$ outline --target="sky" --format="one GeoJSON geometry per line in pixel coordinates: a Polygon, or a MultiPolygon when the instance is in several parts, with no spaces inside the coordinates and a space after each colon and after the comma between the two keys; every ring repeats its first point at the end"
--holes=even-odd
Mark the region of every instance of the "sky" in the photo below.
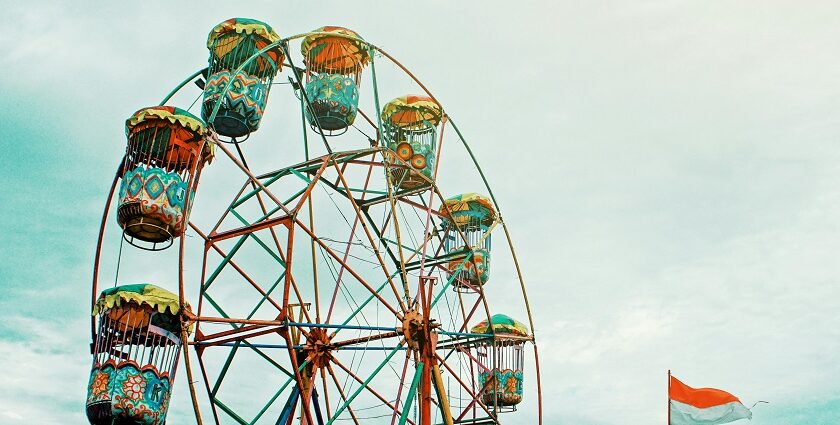
{"type": "MultiPolygon", "coordinates": [[[[0,1],[0,143],[2,234],[0,356],[6,365],[0,384],[0,423],[84,423],[84,401],[88,370],[90,280],[99,222],[116,163],[124,150],[123,120],[138,107],[155,104],[179,81],[206,63],[205,36],[213,25],[232,16],[254,17],[270,23],[284,36],[325,25],[349,26],[402,61],[435,94],[469,140],[490,182],[516,244],[531,301],[541,361],[545,424],[619,425],[665,423],[667,370],[692,387],[720,387],[738,396],[749,407],[759,400],[751,423],[758,425],[829,424],[840,421],[840,316],[839,263],[840,153],[837,148],[840,108],[839,6],[834,2],[722,1],[642,1],[446,2],[208,2],[191,6],[152,1],[138,5],[51,2],[25,3],[0,1]]],[[[169,416],[174,424],[192,422],[188,394],[181,376],[169,416]]],[[[277,109],[261,131],[282,139],[300,119],[277,109]]],[[[505,423],[531,424],[536,410],[533,398],[505,423]]],[[[451,154],[449,187],[458,190],[464,154],[451,154]]],[[[266,144],[252,148],[275,156],[274,169],[296,161],[266,144]]],[[[400,95],[402,79],[385,75],[386,96],[400,95]]]]}

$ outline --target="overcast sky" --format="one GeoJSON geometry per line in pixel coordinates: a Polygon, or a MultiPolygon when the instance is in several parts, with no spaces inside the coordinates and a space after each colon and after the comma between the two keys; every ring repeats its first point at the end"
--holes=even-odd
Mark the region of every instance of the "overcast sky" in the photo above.
{"type": "MultiPolygon", "coordinates": [[[[752,424],[828,424],[840,421],[840,278],[840,161],[838,118],[840,114],[840,9],[835,2],[720,1],[486,2],[296,2],[205,2],[183,7],[165,2],[122,3],[0,1],[0,177],[1,282],[0,355],[5,365],[0,384],[0,424],[83,423],[88,367],[90,274],[99,219],[115,164],[124,150],[123,122],[137,108],[157,103],[176,83],[206,63],[205,35],[214,24],[237,15],[269,21],[284,37],[330,24],[351,27],[401,60],[433,91],[471,142],[500,203],[518,249],[531,298],[541,358],[545,424],[653,424],[665,422],[667,369],[690,386],[722,388],[737,395],[749,407],[758,400],[752,424]]],[[[191,423],[188,396],[181,376],[170,415],[173,423],[191,423]]],[[[527,402],[507,423],[529,424],[537,406],[527,402]]],[[[394,86],[383,97],[403,94],[394,86]]],[[[264,131],[286,131],[279,123],[264,131]]]]}

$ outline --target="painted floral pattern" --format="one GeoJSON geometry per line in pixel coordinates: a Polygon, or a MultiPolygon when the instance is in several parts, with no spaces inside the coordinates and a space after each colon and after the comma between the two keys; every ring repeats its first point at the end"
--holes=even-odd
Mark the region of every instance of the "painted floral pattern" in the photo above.
{"type": "Polygon", "coordinates": [[[133,400],[139,400],[143,398],[144,394],[147,384],[145,380],[142,375],[134,375],[130,376],[124,381],[122,386],[124,394],[129,398],[133,400]]]}
{"type": "MultiPolygon", "coordinates": [[[[507,406],[518,404],[522,400],[523,388],[523,376],[521,370],[499,369],[495,370],[495,384],[483,393],[482,400],[484,403],[489,405],[494,403],[494,393],[500,405],[507,406]]],[[[491,371],[486,371],[479,374],[478,379],[479,387],[483,387],[491,375],[491,371]]]]}
{"type": "Polygon", "coordinates": [[[109,370],[102,370],[94,369],[92,373],[89,385],[87,402],[89,403],[107,400],[109,399],[109,386],[111,374],[109,370]]]}
{"type": "Polygon", "coordinates": [[[110,405],[110,417],[130,418],[134,423],[146,425],[159,425],[164,423],[170,398],[171,385],[167,374],[160,375],[156,370],[147,368],[140,370],[131,361],[117,365],[116,370],[113,364],[109,363],[93,369],[89,386],[87,403],[89,406],[104,402],[110,405]]]}

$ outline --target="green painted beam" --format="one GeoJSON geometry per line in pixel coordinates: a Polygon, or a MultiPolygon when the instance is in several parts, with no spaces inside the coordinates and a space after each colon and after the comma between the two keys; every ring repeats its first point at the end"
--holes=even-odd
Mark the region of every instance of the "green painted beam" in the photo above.
{"type": "Polygon", "coordinates": [[[212,398],[213,402],[232,418],[242,425],[248,425],[250,424],[238,415],[229,407],[216,398],[212,398]]]}
{"type": "Polygon", "coordinates": [[[209,288],[209,287],[218,276],[231,259],[235,253],[239,250],[246,240],[249,235],[241,236],[234,246],[223,259],[210,276],[207,278],[202,287],[202,291],[206,292],[209,288]]]}
{"type": "Polygon", "coordinates": [[[288,171],[282,170],[278,174],[271,177],[263,183],[262,181],[262,186],[258,186],[257,188],[253,189],[248,193],[244,195],[231,204],[230,208],[236,208],[249,199],[262,191],[262,187],[268,187],[277,180],[282,177],[288,174],[288,171]]]}
{"type": "Polygon", "coordinates": [[[292,375],[278,390],[256,415],[250,423],[250,425],[255,424],[288,386],[292,382],[294,381],[294,375],[292,375]]]}
{"type": "Polygon", "coordinates": [[[399,425],[405,425],[410,409],[413,404],[413,400],[416,393],[417,387],[422,376],[422,372],[424,367],[424,362],[419,362],[416,367],[415,374],[414,374],[410,388],[406,398],[406,402],[404,406],[400,416],[399,425]]]}
{"type": "MultiPolygon", "coordinates": [[[[282,267],[286,268],[286,263],[280,258],[278,254],[273,251],[267,244],[262,241],[259,237],[252,233],[246,235],[251,237],[271,256],[279,263],[280,263],[282,267]]],[[[231,209],[231,213],[238,219],[246,226],[251,224],[235,211],[231,209]]]]}
{"type": "Polygon", "coordinates": [[[241,341],[236,341],[234,345],[231,349],[227,357],[219,375],[214,386],[211,391],[210,396],[215,397],[221,385],[232,362],[233,358],[241,343],[241,341]]]}
{"type": "Polygon", "coordinates": [[[260,307],[267,299],[268,297],[279,284],[284,281],[284,276],[285,278],[286,271],[284,270],[279,277],[274,283],[266,292],[266,294],[262,296],[261,300],[257,303],[253,310],[247,315],[246,319],[251,319],[260,307]]]}
{"type": "Polygon", "coordinates": [[[290,172],[308,184],[312,184],[312,180],[306,175],[294,169],[290,169],[290,172]]]}

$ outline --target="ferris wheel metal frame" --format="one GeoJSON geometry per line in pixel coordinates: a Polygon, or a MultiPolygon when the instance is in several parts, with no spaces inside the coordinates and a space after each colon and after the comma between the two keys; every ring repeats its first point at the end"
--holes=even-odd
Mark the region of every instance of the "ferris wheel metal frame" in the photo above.
{"type": "MultiPolygon", "coordinates": [[[[366,389],[393,411],[391,423],[400,415],[400,423],[416,423],[406,417],[409,405],[407,401],[400,410],[400,394],[405,386],[409,357],[407,353],[402,375],[402,380],[396,399],[393,403],[388,399],[367,386],[370,381],[396,353],[402,350],[416,351],[415,360],[418,364],[406,400],[412,399],[416,390],[421,413],[419,423],[426,425],[431,424],[432,394],[433,390],[432,373],[441,373],[437,368],[439,363],[467,390],[472,400],[454,423],[500,423],[498,415],[502,409],[497,405],[485,406],[480,399],[483,389],[463,382],[435,350],[440,348],[436,335],[448,337],[443,343],[454,352],[459,344],[468,344],[472,341],[491,338],[493,334],[473,334],[467,328],[469,321],[482,306],[489,320],[490,310],[481,284],[473,288],[480,296],[466,315],[461,328],[449,331],[437,330],[431,325],[431,309],[453,285],[454,275],[435,294],[433,278],[419,276],[416,296],[412,297],[408,283],[407,270],[443,264],[451,258],[439,253],[433,258],[424,253],[429,240],[423,243],[423,252],[418,256],[416,251],[406,259],[403,243],[400,241],[395,206],[401,204],[426,212],[426,234],[431,240],[433,229],[429,228],[432,217],[442,215],[432,208],[434,200],[445,206],[444,197],[437,186],[434,177],[428,181],[428,185],[415,189],[401,189],[395,186],[386,170],[390,166],[401,165],[390,161],[386,154],[389,149],[380,143],[382,123],[379,116],[380,106],[376,74],[376,57],[384,57],[417,84],[426,95],[441,106],[442,114],[440,140],[437,147],[439,156],[443,143],[444,126],[451,126],[467,153],[496,209],[497,219],[494,225],[502,228],[513,263],[531,331],[531,337],[526,340],[533,345],[537,398],[537,419],[542,424],[542,396],[538,348],[535,336],[535,327],[520,265],[507,224],[503,219],[502,212],[489,183],[472,150],[450,115],[425,85],[406,67],[383,49],[369,42],[361,40],[369,50],[371,59],[370,64],[376,112],[375,122],[359,108],[359,113],[376,132],[376,139],[369,138],[370,148],[336,152],[332,149],[324,130],[316,120],[314,130],[319,135],[327,154],[312,158],[308,158],[308,144],[305,161],[263,175],[255,175],[248,166],[237,140],[232,144],[216,143],[217,147],[246,178],[242,188],[215,227],[209,232],[202,231],[194,222],[188,221],[188,227],[204,241],[204,263],[200,285],[201,289],[198,314],[187,313],[187,321],[195,324],[197,329],[194,339],[190,340],[186,326],[182,332],[181,341],[190,393],[196,420],[199,424],[203,423],[194,373],[196,369],[192,363],[190,350],[195,350],[199,370],[204,379],[205,389],[211,398],[211,410],[216,424],[221,423],[217,407],[241,423],[254,423],[260,416],[251,421],[244,420],[222,403],[215,400],[201,352],[209,346],[238,346],[242,343],[248,344],[247,339],[260,335],[279,333],[285,341],[285,345],[270,348],[286,348],[293,370],[288,382],[278,391],[278,395],[293,382],[299,395],[301,410],[301,420],[308,424],[325,423],[316,401],[313,418],[312,393],[307,396],[300,396],[304,393],[302,372],[305,365],[313,360],[309,358],[299,363],[299,352],[305,348],[299,340],[303,337],[309,344],[310,357],[315,355],[314,343],[328,344],[331,349],[379,339],[400,338],[400,342],[387,353],[385,360],[376,367],[372,375],[365,379],[356,375],[352,369],[336,360],[334,364],[359,384],[353,394],[340,394],[343,403],[330,415],[327,424],[332,424],[344,410],[351,409],[352,400],[366,389]],[[375,300],[385,306],[405,326],[387,327],[364,327],[364,330],[382,332],[377,335],[334,342],[327,336],[326,331],[333,331],[332,337],[341,329],[354,329],[354,325],[349,325],[350,317],[342,324],[329,324],[329,314],[325,323],[321,321],[320,307],[316,308],[318,316],[314,322],[309,315],[291,272],[285,272],[269,290],[263,288],[232,260],[233,252],[226,252],[219,246],[219,242],[239,237],[242,242],[255,232],[268,229],[272,234],[274,243],[280,255],[276,260],[281,263],[291,262],[294,244],[288,240],[284,250],[274,231],[274,227],[286,227],[289,231],[289,240],[293,237],[293,228],[301,229],[312,241],[313,263],[316,244],[342,266],[341,270],[353,275],[371,294],[363,305],[375,300]],[[387,279],[382,285],[376,288],[366,282],[362,276],[358,276],[346,262],[347,256],[342,257],[320,238],[312,228],[312,202],[306,202],[317,182],[322,182],[345,196],[355,211],[356,217],[351,235],[355,234],[357,226],[361,227],[371,245],[375,245],[374,241],[383,239],[382,230],[378,229],[366,210],[371,204],[388,203],[394,215],[393,223],[396,228],[397,241],[391,241],[394,249],[387,243],[383,243],[384,251],[374,253],[387,279]],[[212,251],[225,258],[223,266],[231,266],[255,289],[262,295],[262,301],[272,302],[279,312],[276,320],[262,320],[247,318],[202,315],[202,306],[205,300],[215,302],[204,293],[208,284],[206,273],[207,254],[212,251]],[[222,231],[217,231],[225,216],[234,211],[234,203],[249,199],[256,199],[264,215],[256,221],[249,221],[241,217],[237,217],[241,223],[240,227],[222,231]],[[308,181],[306,189],[283,201],[269,189],[270,184],[288,174],[308,181]],[[345,178],[344,171],[351,166],[367,167],[368,178],[361,190],[361,198],[353,197],[354,190],[345,178]],[[385,193],[369,190],[370,173],[377,167],[383,168],[387,183],[385,193]],[[199,332],[202,323],[213,324],[230,324],[234,329],[205,335],[199,332]],[[473,422],[462,421],[469,410],[475,411],[478,406],[488,415],[489,422],[479,422],[473,413],[473,422]],[[399,304],[393,307],[379,293],[390,286],[399,304]],[[281,282],[283,287],[283,301],[281,305],[270,298],[270,294],[281,282]],[[407,196],[422,194],[428,191],[428,202],[411,201],[407,196]],[[411,337],[406,329],[417,323],[424,327],[411,337]],[[412,337],[425,341],[412,348],[401,348],[403,344],[410,345],[412,337]],[[392,273],[388,272],[386,258],[399,267],[392,273]],[[324,178],[326,172],[335,172],[338,178],[331,181],[324,178]],[[310,222],[309,226],[297,215],[308,213],[310,222]],[[399,277],[403,284],[403,288],[397,288],[394,277],[399,277]],[[298,309],[299,320],[294,319],[294,307],[298,309]],[[409,320],[408,312],[420,316],[409,320]],[[377,194],[375,198],[366,198],[369,192],[377,194]],[[291,299],[296,292],[298,303],[291,299]],[[292,207],[287,206],[292,200],[296,201],[292,207]],[[270,211],[268,203],[274,204],[270,211]],[[274,217],[275,212],[282,215],[274,217]],[[427,263],[427,258],[434,259],[427,263]],[[428,343],[433,338],[435,343],[428,343]],[[308,203],[308,211],[304,208],[308,203]],[[429,363],[434,363],[434,369],[429,363]]],[[[282,50],[292,72],[289,81],[298,88],[302,108],[312,109],[312,103],[303,89],[302,69],[295,66],[289,47],[290,41],[313,35],[328,35],[334,37],[350,37],[339,34],[319,32],[315,31],[293,35],[272,43],[256,52],[233,72],[238,73],[248,64],[267,51],[278,48],[282,50]]],[[[110,209],[121,175],[121,168],[118,168],[107,198],[100,226],[94,261],[92,292],[92,307],[96,302],[99,291],[99,275],[103,242],[110,209]]],[[[178,242],[178,296],[182,306],[187,305],[184,274],[186,241],[182,236],[178,242]]],[[[185,87],[207,73],[207,67],[193,73],[176,86],[159,104],[163,106],[185,87]]],[[[212,123],[222,103],[221,97],[216,103],[207,122],[212,123]]],[[[92,336],[96,337],[96,318],[92,317],[91,328],[92,336]]],[[[191,191],[187,191],[185,204],[190,205],[191,191]]],[[[465,255],[461,267],[471,259],[470,255],[465,255]]],[[[335,379],[329,358],[326,365],[335,379]]],[[[233,80],[225,88],[225,92],[230,91],[233,80]]],[[[304,144],[308,143],[304,128],[304,144]]],[[[445,422],[452,423],[452,414],[445,422]]],[[[450,407],[440,405],[441,411],[450,407]]],[[[316,296],[314,302],[319,303],[320,297],[316,296]]],[[[357,416],[351,412],[354,422],[357,416]]],[[[317,291],[317,276],[314,283],[317,291]]],[[[439,404],[448,404],[439,399],[439,404]]],[[[327,401],[328,412],[331,407],[327,401]]],[[[263,355],[268,361],[270,356],[263,355]]],[[[497,360],[493,357],[493,366],[497,360]]],[[[264,413],[268,405],[260,413],[264,413]]],[[[229,360],[224,367],[229,366],[229,360]]]]}

